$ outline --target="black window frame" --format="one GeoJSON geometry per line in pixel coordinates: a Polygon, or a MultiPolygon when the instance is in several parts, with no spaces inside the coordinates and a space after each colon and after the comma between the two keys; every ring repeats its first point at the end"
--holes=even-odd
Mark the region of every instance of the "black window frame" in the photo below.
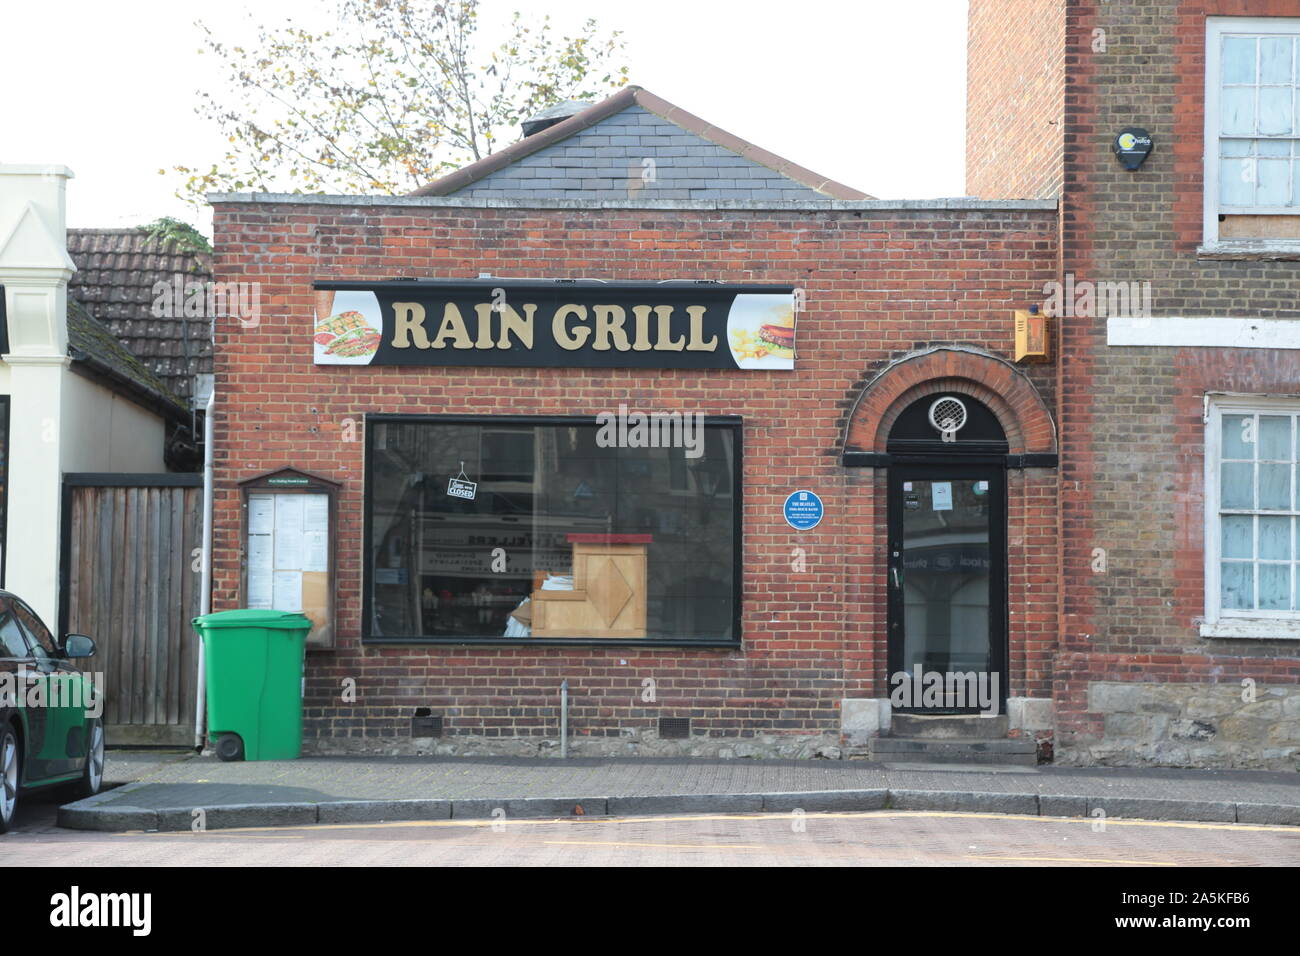
{"type": "Polygon", "coordinates": [[[498,646],[515,648],[533,646],[700,648],[737,650],[743,646],[742,619],[744,580],[743,555],[743,417],[731,415],[705,415],[705,427],[726,427],[732,432],[733,464],[732,482],[733,594],[732,639],[724,641],[663,638],[534,638],[465,636],[371,636],[373,578],[374,574],[371,542],[372,526],[372,507],[373,425],[422,423],[454,425],[590,426],[598,424],[596,415],[501,415],[365,413],[363,430],[363,508],[361,557],[362,587],[360,638],[362,645],[498,646]]]}

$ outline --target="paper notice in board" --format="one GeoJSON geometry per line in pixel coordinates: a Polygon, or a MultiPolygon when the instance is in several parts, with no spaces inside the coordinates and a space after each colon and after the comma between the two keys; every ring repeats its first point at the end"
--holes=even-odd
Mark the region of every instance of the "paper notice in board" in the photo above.
{"type": "Polygon", "coordinates": [[[950,482],[932,482],[932,505],[934,511],[943,511],[952,510],[953,506],[952,491],[952,486],[950,482]]]}
{"type": "Polygon", "coordinates": [[[309,531],[304,533],[303,540],[302,569],[307,572],[322,572],[327,570],[328,554],[328,535],[323,531],[309,531]]]}
{"type": "Polygon", "coordinates": [[[255,574],[251,573],[248,576],[248,593],[247,597],[248,607],[270,609],[273,605],[272,578],[270,573],[255,574]]]}
{"type": "Polygon", "coordinates": [[[274,567],[283,570],[301,570],[303,557],[303,536],[301,532],[278,531],[275,535],[274,556],[274,567]]]}
{"type": "Polygon", "coordinates": [[[248,566],[249,572],[268,572],[272,570],[272,536],[268,534],[250,534],[248,541],[248,566]]]}
{"type": "Polygon", "coordinates": [[[303,530],[307,532],[326,532],[328,528],[328,495],[306,495],[302,496],[304,504],[303,530]]]}
{"type": "Polygon", "coordinates": [[[274,498],[270,495],[250,495],[249,500],[249,535],[269,534],[273,531],[274,515],[274,498]]]}
{"type": "Polygon", "coordinates": [[[302,608],[302,573],[298,571],[276,571],[273,575],[273,594],[272,605],[276,611],[300,612],[302,608]]]}
{"type": "Polygon", "coordinates": [[[278,536],[282,533],[297,535],[303,530],[303,496],[294,494],[275,495],[275,530],[278,536]]]}

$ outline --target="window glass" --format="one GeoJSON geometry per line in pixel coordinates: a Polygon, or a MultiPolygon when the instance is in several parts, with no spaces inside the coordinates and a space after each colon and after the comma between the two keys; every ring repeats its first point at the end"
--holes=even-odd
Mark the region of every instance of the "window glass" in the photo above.
{"type": "Polygon", "coordinates": [[[1253,565],[1247,562],[1224,562],[1222,566],[1221,582],[1222,586],[1222,606],[1226,609],[1244,609],[1253,607],[1253,565]]]}
{"type": "Polygon", "coordinates": [[[1293,42],[1290,37],[1263,37],[1259,44],[1259,81],[1263,84],[1290,84],[1292,80],[1292,52],[1293,42]]]}
{"type": "Polygon", "coordinates": [[[27,658],[31,656],[25,636],[7,602],[0,602],[0,656],[11,658],[27,658]]]}
{"type": "Polygon", "coordinates": [[[1289,197],[1290,183],[1290,163],[1278,160],[1260,160],[1257,164],[1258,179],[1255,202],[1258,205],[1275,206],[1286,205],[1289,197]]]}
{"type": "Polygon", "coordinates": [[[1222,505],[1226,508],[1252,508],[1254,504],[1253,473],[1253,465],[1245,463],[1225,463],[1222,467],[1222,505]]]}
{"type": "Polygon", "coordinates": [[[739,501],[734,486],[738,427],[675,417],[658,420],[653,431],[616,433],[585,418],[562,424],[445,421],[375,422],[370,430],[368,489],[370,610],[368,638],[547,638],[733,641],[739,501]],[[580,591],[582,598],[554,598],[542,592],[580,591]],[[654,435],[656,447],[639,447],[654,435]],[[448,493],[454,480],[461,495],[448,493]]]}
{"type": "Polygon", "coordinates": [[[1227,558],[1253,558],[1253,526],[1254,520],[1251,516],[1227,515],[1222,518],[1222,557],[1227,558]]]}
{"type": "Polygon", "coordinates": [[[1223,59],[1222,66],[1223,80],[1225,84],[1253,84],[1256,73],[1256,54],[1257,42],[1254,38],[1230,37],[1223,38],[1223,59]]]}
{"type": "Polygon", "coordinates": [[[1250,205],[1254,196],[1255,160],[1251,158],[1233,159],[1223,159],[1220,164],[1220,202],[1231,205],[1250,205]]]}
{"type": "Polygon", "coordinates": [[[1300,178],[1300,98],[1297,94],[1297,52],[1300,42],[1296,36],[1270,34],[1253,36],[1236,34],[1219,36],[1219,74],[1217,81],[1219,105],[1218,152],[1218,192],[1221,205],[1232,207],[1275,209],[1300,206],[1300,191],[1295,187],[1300,178]]]}
{"type": "MultiPolygon", "coordinates": [[[[1287,517],[1261,516],[1257,519],[1259,526],[1259,555],[1262,559],[1279,560],[1289,560],[1291,556],[1291,519],[1287,517]]],[[[1236,519],[1250,521],[1250,518],[1236,519]]]]}
{"type": "Polygon", "coordinates": [[[1258,605],[1261,610],[1284,610],[1290,608],[1290,582],[1291,570],[1289,565],[1267,563],[1259,564],[1259,584],[1258,605]]]}
{"type": "Polygon", "coordinates": [[[1255,457],[1254,424],[1254,416],[1224,414],[1222,418],[1222,455],[1224,459],[1238,459],[1251,460],[1255,457]]]}
{"type": "Polygon", "coordinates": [[[1291,469],[1290,465],[1263,463],[1259,466],[1259,508],[1263,510],[1289,510],[1291,502],[1290,473],[1291,469]]]}
{"type": "Polygon", "coordinates": [[[1217,505],[1219,530],[1209,541],[1218,545],[1220,607],[1229,612],[1263,612],[1300,615],[1300,507],[1300,491],[1294,485],[1300,477],[1300,447],[1297,443],[1297,430],[1300,426],[1300,402],[1293,412],[1279,413],[1279,405],[1257,411],[1227,410],[1220,415],[1220,485],[1217,505]]]}
{"type": "Polygon", "coordinates": [[[1252,88],[1244,89],[1225,89],[1220,100],[1221,110],[1220,131],[1222,135],[1244,134],[1248,135],[1254,132],[1254,116],[1255,94],[1252,88]]]}
{"type": "Polygon", "coordinates": [[[36,614],[21,601],[15,600],[11,602],[13,610],[26,631],[34,640],[33,653],[35,657],[46,658],[56,656],[56,648],[52,636],[36,614]]]}
{"type": "Polygon", "coordinates": [[[1260,437],[1259,458],[1271,461],[1290,461],[1292,449],[1292,420],[1289,416],[1260,415],[1260,437]]]}

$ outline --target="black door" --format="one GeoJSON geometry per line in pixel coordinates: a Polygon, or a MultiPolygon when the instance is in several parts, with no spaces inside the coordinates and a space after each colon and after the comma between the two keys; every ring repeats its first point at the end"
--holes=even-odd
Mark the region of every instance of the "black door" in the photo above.
{"type": "Polygon", "coordinates": [[[913,713],[1004,713],[1006,700],[1007,628],[1006,471],[1000,466],[962,462],[958,454],[947,464],[892,465],[888,480],[888,688],[895,710],[913,713]]]}

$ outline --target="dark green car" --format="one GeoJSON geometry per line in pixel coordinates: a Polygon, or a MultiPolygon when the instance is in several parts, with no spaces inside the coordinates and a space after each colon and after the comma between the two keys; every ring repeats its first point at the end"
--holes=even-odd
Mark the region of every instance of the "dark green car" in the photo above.
{"type": "Polygon", "coordinates": [[[71,634],[58,643],[35,613],[14,594],[0,590],[0,834],[12,826],[18,797],[22,790],[65,784],[82,797],[97,793],[102,785],[104,762],[104,735],[95,683],[71,662],[94,655],[95,641],[83,635],[71,634]]]}

